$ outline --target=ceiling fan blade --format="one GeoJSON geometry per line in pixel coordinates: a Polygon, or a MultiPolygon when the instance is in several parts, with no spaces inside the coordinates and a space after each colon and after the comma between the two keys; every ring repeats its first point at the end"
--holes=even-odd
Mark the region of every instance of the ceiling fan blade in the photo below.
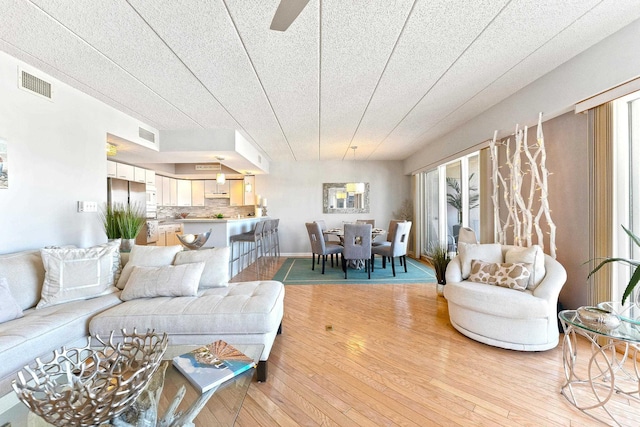
{"type": "Polygon", "coordinates": [[[310,0],[281,0],[273,18],[270,28],[271,30],[282,31],[286,31],[288,28],[301,12],[310,0]]]}

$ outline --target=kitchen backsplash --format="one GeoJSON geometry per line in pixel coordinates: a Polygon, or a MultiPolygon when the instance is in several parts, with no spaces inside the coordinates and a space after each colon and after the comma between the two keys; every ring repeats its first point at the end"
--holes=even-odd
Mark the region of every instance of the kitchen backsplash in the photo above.
{"type": "Polygon", "coordinates": [[[243,217],[256,215],[254,206],[229,206],[229,199],[205,199],[205,206],[195,207],[157,206],[157,219],[174,218],[178,218],[180,213],[189,213],[189,217],[213,217],[221,213],[226,218],[235,218],[239,215],[243,217]]]}

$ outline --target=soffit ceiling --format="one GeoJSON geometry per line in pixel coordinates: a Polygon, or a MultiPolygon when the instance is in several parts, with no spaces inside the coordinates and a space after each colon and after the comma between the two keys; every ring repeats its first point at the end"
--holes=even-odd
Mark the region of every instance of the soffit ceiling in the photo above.
{"type": "Polygon", "coordinates": [[[56,0],[0,0],[0,49],[74,87],[158,129],[238,129],[269,161],[351,159],[355,152],[349,148],[357,144],[356,160],[403,160],[591,46],[640,17],[639,0],[372,0],[368,1],[312,0],[285,33],[268,29],[279,0],[87,0],[67,2],[56,0]]]}

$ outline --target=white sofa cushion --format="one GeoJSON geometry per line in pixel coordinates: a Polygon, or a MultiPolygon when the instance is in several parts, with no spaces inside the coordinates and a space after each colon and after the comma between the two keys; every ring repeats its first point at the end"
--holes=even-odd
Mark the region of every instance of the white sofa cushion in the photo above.
{"type": "Polygon", "coordinates": [[[492,263],[499,263],[503,262],[502,247],[500,244],[473,244],[460,242],[458,247],[461,266],[462,279],[466,279],[469,277],[471,270],[471,260],[477,260],[492,263]]]}
{"type": "Polygon", "coordinates": [[[201,262],[205,263],[204,270],[200,279],[199,288],[202,289],[216,287],[222,287],[227,286],[230,279],[229,266],[230,248],[227,246],[225,247],[178,252],[175,257],[174,265],[180,265],[188,263],[201,262]]]}
{"type": "Polygon", "coordinates": [[[49,306],[71,301],[97,297],[118,291],[114,285],[116,275],[120,268],[119,253],[119,242],[112,242],[88,248],[45,248],[41,250],[42,261],[45,269],[45,277],[42,289],[41,299],[35,307],[39,309],[49,306]]]}
{"type": "Polygon", "coordinates": [[[77,303],[60,304],[40,309],[25,310],[24,317],[0,324],[0,359],[2,363],[0,367],[0,384],[9,384],[11,380],[15,378],[15,372],[27,364],[33,362],[36,357],[42,356],[46,359],[50,358],[53,350],[58,349],[62,346],[82,339],[88,335],[88,325],[90,320],[95,314],[115,305],[122,304],[117,292],[77,303]]]}
{"type": "Polygon", "coordinates": [[[9,288],[8,281],[4,278],[0,278],[0,323],[19,318],[23,316],[23,312],[17,301],[15,299],[11,294],[9,288]]]}
{"type": "Polygon", "coordinates": [[[533,319],[540,318],[547,319],[549,315],[549,304],[547,300],[535,297],[530,290],[515,292],[511,289],[466,281],[451,284],[449,282],[445,287],[445,296],[449,302],[454,301],[455,305],[491,315],[497,318],[520,319],[533,319]]]}
{"type": "Polygon", "coordinates": [[[476,260],[472,260],[471,272],[468,280],[472,282],[500,286],[521,291],[526,289],[530,276],[531,264],[515,263],[488,263],[476,260]]]}
{"type": "Polygon", "coordinates": [[[134,266],[131,274],[120,297],[123,301],[127,301],[139,298],[195,296],[197,295],[198,285],[205,263],[201,262],[174,266],[148,267],[134,266]]]}
{"type": "Polygon", "coordinates": [[[123,269],[117,284],[118,289],[124,289],[127,282],[134,266],[152,267],[156,267],[172,265],[176,254],[182,250],[182,246],[178,245],[170,246],[146,246],[134,245],[129,255],[128,260],[123,269]]]}
{"type": "Polygon", "coordinates": [[[26,251],[2,255],[0,255],[0,277],[5,277],[7,281],[11,293],[23,311],[36,306],[41,296],[42,285],[44,281],[45,272],[39,249],[33,251],[26,251]]]}
{"type": "Polygon", "coordinates": [[[505,262],[510,263],[523,263],[531,265],[531,274],[528,283],[527,288],[531,290],[535,289],[540,283],[543,280],[546,273],[544,263],[545,262],[543,250],[539,245],[533,245],[530,247],[510,247],[505,254],[505,262]]]}
{"type": "Polygon", "coordinates": [[[90,322],[90,333],[104,335],[113,330],[120,331],[123,327],[130,331],[134,328],[140,330],[153,329],[175,335],[242,334],[257,334],[275,331],[281,322],[284,293],[284,285],[276,281],[252,281],[250,282],[231,283],[228,287],[212,288],[199,291],[197,297],[161,297],[150,299],[139,299],[128,301],[96,316],[90,322]]]}

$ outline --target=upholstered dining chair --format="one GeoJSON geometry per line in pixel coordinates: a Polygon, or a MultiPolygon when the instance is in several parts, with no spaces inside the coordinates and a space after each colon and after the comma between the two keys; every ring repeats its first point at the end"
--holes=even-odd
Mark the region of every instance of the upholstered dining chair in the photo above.
{"type": "Polygon", "coordinates": [[[319,223],[315,222],[313,223],[305,223],[310,241],[312,253],[312,271],[315,267],[315,256],[318,255],[318,259],[322,258],[322,274],[325,274],[325,266],[327,255],[332,255],[331,262],[333,268],[333,254],[341,254],[343,251],[343,247],[337,244],[325,242],[321,227],[319,223]]]}
{"type": "Polygon", "coordinates": [[[331,235],[329,234],[324,234],[324,230],[325,232],[327,230],[327,226],[325,220],[317,220],[313,222],[320,224],[323,235],[325,242],[338,243],[340,243],[340,241],[336,236],[336,239],[331,239],[331,235]]]}
{"type": "Polygon", "coordinates": [[[360,220],[356,220],[356,224],[369,224],[373,227],[371,228],[375,227],[375,219],[358,219],[360,220]]]}
{"type": "Polygon", "coordinates": [[[365,268],[367,271],[369,280],[371,277],[371,268],[370,264],[371,252],[372,228],[371,224],[345,224],[344,229],[344,244],[342,259],[342,264],[345,275],[345,279],[347,279],[348,261],[357,260],[363,260],[365,268]]]}
{"type": "Polygon", "coordinates": [[[374,242],[373,241],[372,246],[390,246],[392,240],[393,240],[397,226],[398,222],[406,222],[406,220],[402,220],[392,219],[389,223],[389,228],[388,226],[386,241],[378,242],[374,242]]]}
{"type": "Polygon", "coordinates": [[[383,268],[386,268],[386,261],[387,257],[391,259],[392,270],[394,278],[396,276],[395,271],[395,258],[399,257],[401,263],[404,267],[405,273],[407,272],[406,257],[408,240],[412,222],[408,221],[397,223],[393,238],[389,245],[383,245],[372,247],[371,254],[371,261],[372,271],[374,268],[374,257],[376,254],[382,256],[382,264],[383,268]]]}

